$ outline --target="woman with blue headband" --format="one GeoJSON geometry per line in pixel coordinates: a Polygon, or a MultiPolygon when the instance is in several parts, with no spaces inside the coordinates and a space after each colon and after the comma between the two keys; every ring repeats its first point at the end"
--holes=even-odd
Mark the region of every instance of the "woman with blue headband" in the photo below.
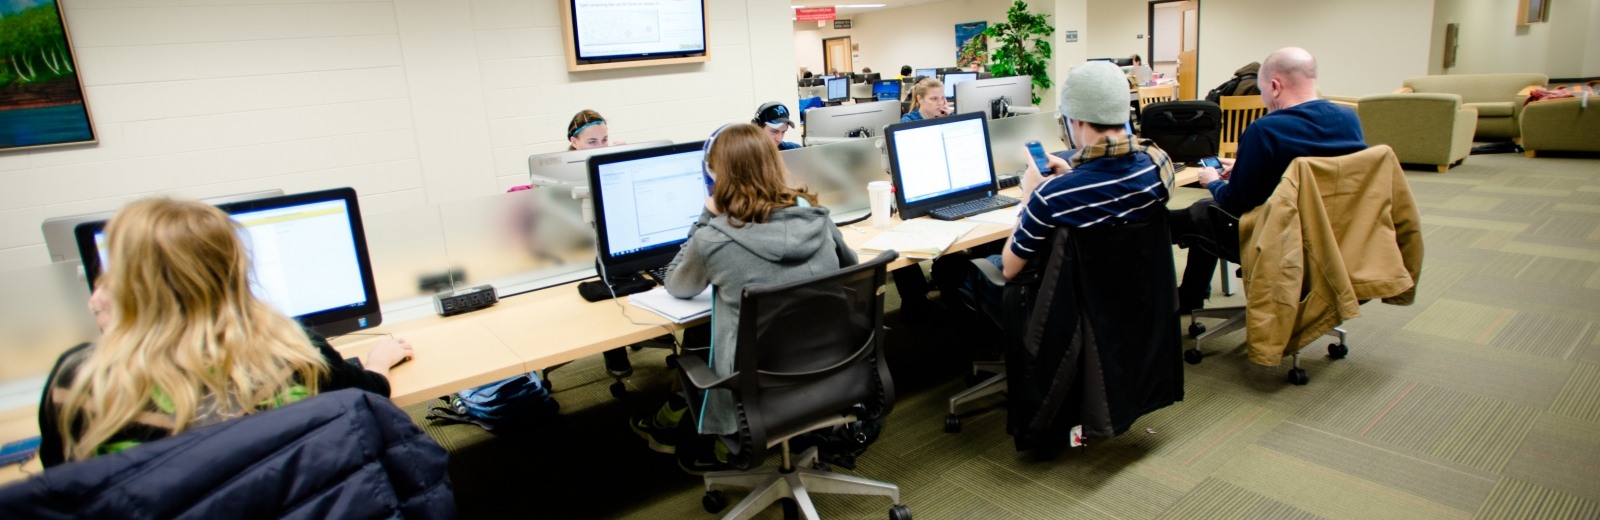
{"type": "Polygon", "coordinates": [[[612,143],[609,139],[608,125],[603,117],[595,111],[586,109],[579,112],[573,117],[567,128],[567,133],[570,143],[569,150],[580,150],[605,147],[614,144],[624,144],[620,142],[612,143]]]}

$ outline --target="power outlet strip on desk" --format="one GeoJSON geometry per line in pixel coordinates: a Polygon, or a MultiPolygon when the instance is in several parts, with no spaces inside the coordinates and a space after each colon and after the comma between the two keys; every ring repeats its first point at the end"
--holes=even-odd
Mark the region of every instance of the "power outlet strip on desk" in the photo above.
{"type": "Polygon", "coordinates": [[[440,293],[434,296],[435,311],[442,316],[451,316],[486,308],[495,304],[498,300],[494,287],[490,285],[482,285],[446,293],[440,293]]]}

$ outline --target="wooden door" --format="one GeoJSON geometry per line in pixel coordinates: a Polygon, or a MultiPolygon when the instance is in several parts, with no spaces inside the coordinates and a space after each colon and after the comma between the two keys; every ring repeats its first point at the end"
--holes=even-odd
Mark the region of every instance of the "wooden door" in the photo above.
{"type": "Polygon", "coordinates": [[[849,72],[854,70],[852,61],[851,42],[850,36],[843,37],[829,38],[823,40],[824,66],[825,71],[849,72]]]}

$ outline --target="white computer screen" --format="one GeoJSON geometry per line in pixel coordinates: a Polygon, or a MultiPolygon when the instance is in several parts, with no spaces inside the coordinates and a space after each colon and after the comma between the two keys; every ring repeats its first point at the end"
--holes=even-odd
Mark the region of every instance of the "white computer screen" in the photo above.
{"type": "MultiPolygon", "coordinates": [[[[289,316],[298,317],[326,310],[366,304],[364,285],[346,205],[343,200],[326,200],[293,206],[237,213],[229,216],[242,225],[242,235],[251,260],[251,287],[255,295],[289,316]]],[[[108,265],[104,229],[94,235],[102,265],[108,265]]]]}
{"type": "Polygon", "coordinates": [[[929,68],[925,69],[914,69],[914,76],[936,78],[938,69],[934,68],[929,68]]]}
{"type": "Polygon", "coordinates": [[[908,203],[953,193],[979,186],[992,186],[990,160],[982,118],[976,118],[915,128],[896,130],[894,134],[896,159],[901,180],[904,199],[908,203]]]}
{"type": "Polygon", "coordinates": [[[829,78],[826,82],[827,98],[831,100],[837,100],[847,98],[849,94],[849,89],[850,83],[848,78],[837,77],[835,78],[829,78]]]}
{"type": "Polygon", "coordinates": [[[977,74],[970,72],[964,73],[950,73],[945,75],[944,83],[945,95],[946,99],[955,97],[955,88],[957,84],[968,81],[976,80],[977,74]]]}
{"type": "Polygon", "coordinates": [[[694,53],[705,50],[705,26],[702,0],[559,0],[572,2],[573,23],[577,44],[576,54],[579,59],[589,59],[666,54],[694,53]]]}
{"type": "Polygon", "coordinates": [[[693,151],[604,164],[599,165],[600,190],[608,254],[613,257],[680,243],[687,240],[689,230],[703,210],[707,193],[701,170],[701,162],[704,152],[698,149],[693,151]]]}

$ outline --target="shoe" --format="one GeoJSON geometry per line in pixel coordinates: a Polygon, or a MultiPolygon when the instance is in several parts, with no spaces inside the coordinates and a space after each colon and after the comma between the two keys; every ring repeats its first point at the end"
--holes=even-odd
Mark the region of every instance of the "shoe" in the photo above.
{"type": "Polygon", "coordinates": [[[685,457],[680,455],[677,459],[680,469],[689,475],[702,476],[707,473],[740,469],[730,461],[730,452],[724,443],[719,440],[711,440],[711,449],[691,457],[685,457]]]}
{"type": "Polygon", "coordinates": [[[666,454],[672,454],[676,452],[678,423],[688,408],[673,410],[669,405],[665,405],[652,415],[631,417],[629,421],[631,429],[643,439],[647,441],[649,449],[656,452],[666,454]]]}

